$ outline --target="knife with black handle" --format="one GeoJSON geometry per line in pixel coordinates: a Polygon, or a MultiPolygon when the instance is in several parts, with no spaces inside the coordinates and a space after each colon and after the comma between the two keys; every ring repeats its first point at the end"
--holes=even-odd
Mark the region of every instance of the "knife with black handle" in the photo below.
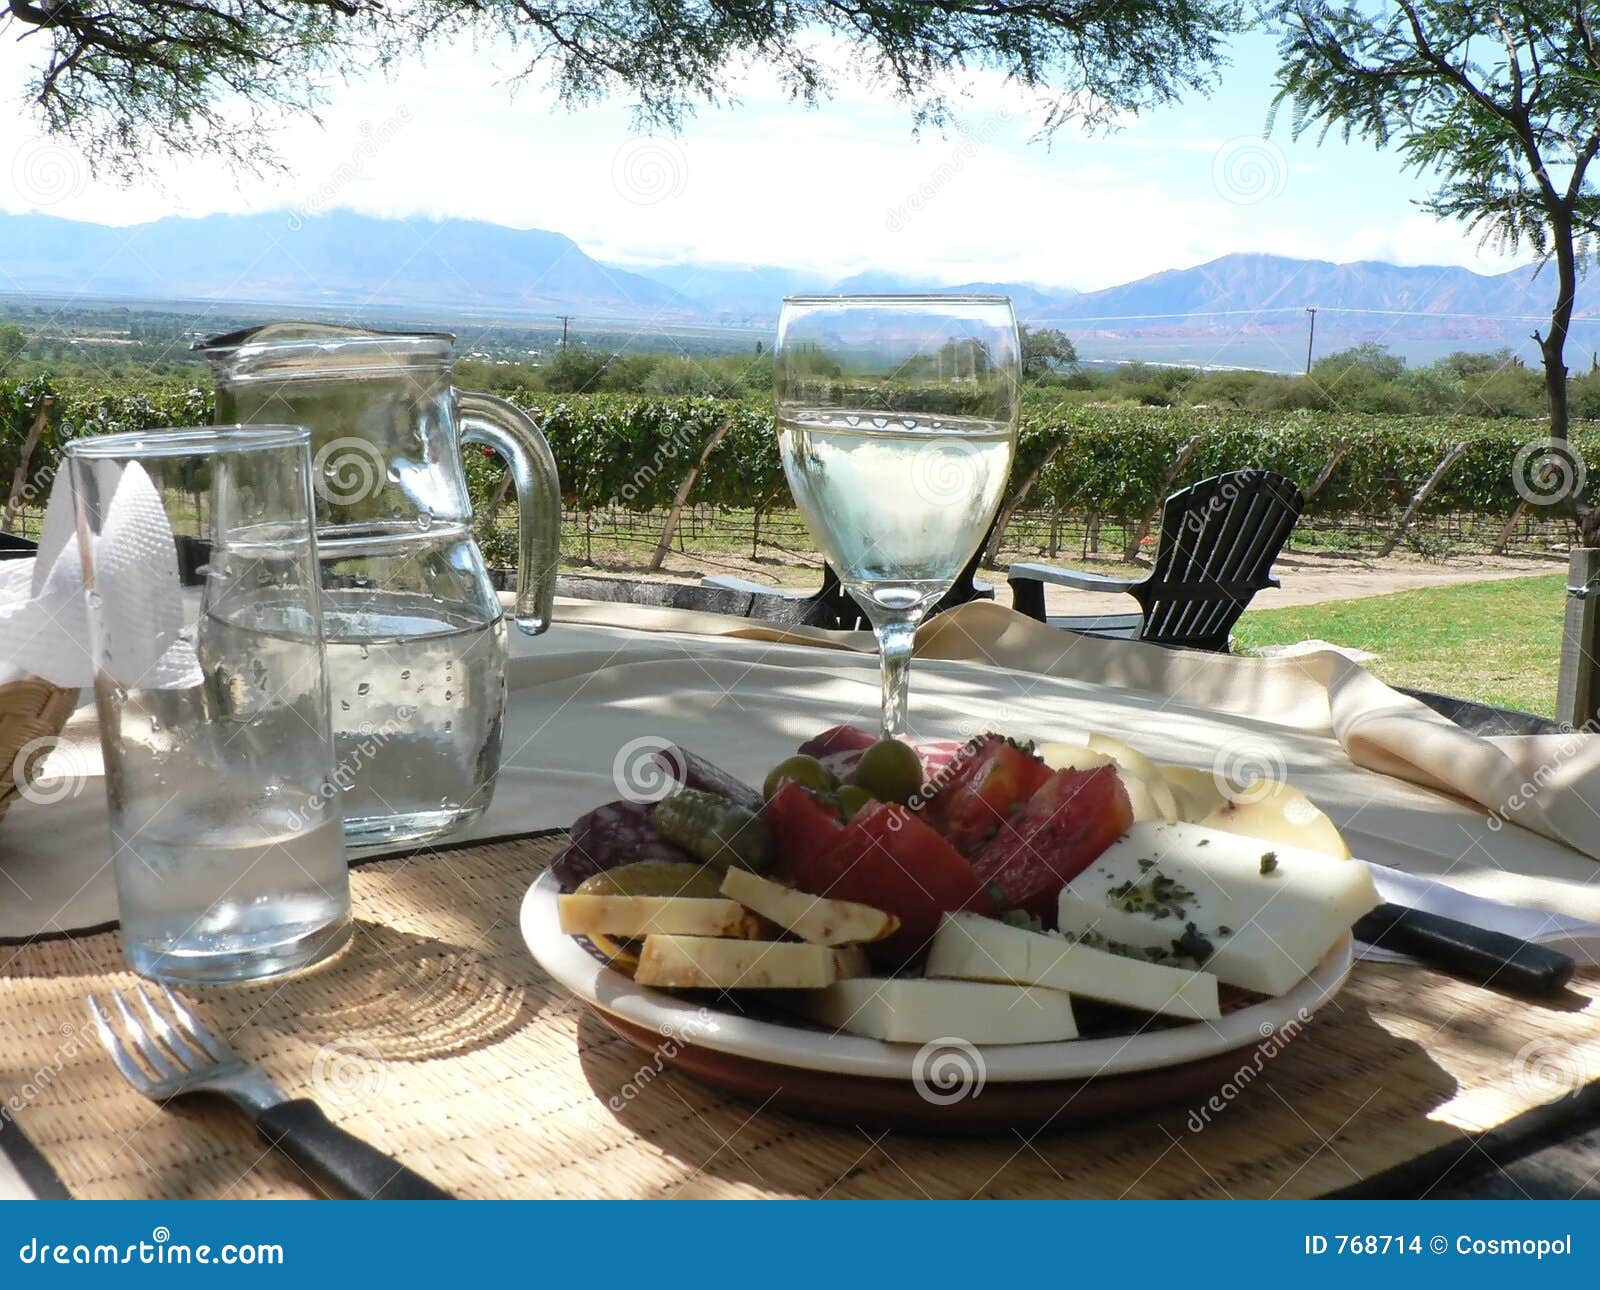
{"type": "Polygon", "coordinates": [[[1554,995],[1564,990],[1575,970],[1575,959],[1563,953],[1504,933],[1480,927],[1428,911],[1385,902],[1356,922],[1353,931],[1359,941],[1391,951],[1407,954],[1432,967],[1472,983],[1530,995],[1554,995]]]}

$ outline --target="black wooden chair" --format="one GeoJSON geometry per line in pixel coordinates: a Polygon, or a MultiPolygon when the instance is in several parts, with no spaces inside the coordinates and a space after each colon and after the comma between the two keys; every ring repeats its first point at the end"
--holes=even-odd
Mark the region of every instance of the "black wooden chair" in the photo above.
{"type": "Polygon", "coordinates": [[[0,560],[33,558],[37,552],[37,543],[17,535],[0,532],[0,560]]]}
{"type": "Polygon", "coordinates": [[[1231,629],[1258,590],[1279,585],[1269,572],[1304,507],[1304,493],[1292,480],[1271,471],[1250,469],[1214,475],[1166,498],[1153,566],[1143,579],[1126,579],[1032,563],[1013,563],[1008,574],[1015,609],[1037,619],[1093,635],[1142,640],[1165,645],[1226,652],[1231,629]],[[1081,618],[1046,619],[1044,583],[1084,590],[1129,594],[1140,604],[1139,612],[1081,618]]]}

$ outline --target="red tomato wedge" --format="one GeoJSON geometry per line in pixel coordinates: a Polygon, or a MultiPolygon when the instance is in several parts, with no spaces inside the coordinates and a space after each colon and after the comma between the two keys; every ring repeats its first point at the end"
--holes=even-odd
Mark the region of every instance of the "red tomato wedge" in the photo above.
{"type": "Polygon", "coordinates": [[[935,776],[935,791],[920,811],[924,819],[964,855],[971,856],[1000,831],[1051,776],[1051,770],[1031,752],[997,735],[984,735],[953,755],[948,770],[935,776]]]}
{"type": "Polygon", "coordinates": [[[790,870],[785,877],[800,889],[819,895],[859,902],[898,915],[902,926],[893,936],[866,947],[875,962],[894,965],[909,960],[924,949],[946,911],[975,909],[990,913],[993,905],[972,866],[935,832],[904,807],[874,801],[861,809],[842,833],[832,850],[814,863],[790,870]]]}
{"type": "Polygon", "coordinates": [[[1114,767],[1107,766],[1085,771],[1065,769],[1053,773],[1024,806],[972,859],[972,868],[991,888],[991,894],[1002,909],[1022,909],[1040,918],[1048,928],[1056,925],[1058,892],[1133,825],[1133,815],[1128,796],[1114,767]]]}
{"type": "Polygon", "coordinates": [[[817,889],[806,884],[815,869],[837,844],[846,829],[839,808],[821,800],[793,781],[785,780],[766,805],[765,811],[775,850],[773,878],[817,895],[817,889]]]}

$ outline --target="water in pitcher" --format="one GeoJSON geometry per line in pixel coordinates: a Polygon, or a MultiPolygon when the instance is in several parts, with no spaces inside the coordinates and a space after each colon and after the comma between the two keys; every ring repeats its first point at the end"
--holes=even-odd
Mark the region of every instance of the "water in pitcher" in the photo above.
{"type": "MultiPolygon", "coordinates": [[[[499,763],[505,690],[506,627],[494,601],[487,607],[453,601],[434,581],[420,580],[432,590],[396,589],[392,584],[324,588],[323,611],[331,713],[335,745],[335,784],[339,788],[347,841],[354,847],[392,844],[434,835],[461,826],[487,809],[499,763]]],[[[443,554],[460,535],[443,534],[412,540],[416,568],[449,567],[443,554]]],[[[385,558],[394,561],[392,539],[385,558]]]]}
{"type": "Polygon", "coordinates": [[[927,424],[900,413],[798,412],[779,415],[778,428],[790,488],[812,535],[831,560],[846,586],[892,608],[908,608],[943,594],[975,550],[993,515],[1012,463],[1014,440],[1007,424],[947,417],[927,424]]]}

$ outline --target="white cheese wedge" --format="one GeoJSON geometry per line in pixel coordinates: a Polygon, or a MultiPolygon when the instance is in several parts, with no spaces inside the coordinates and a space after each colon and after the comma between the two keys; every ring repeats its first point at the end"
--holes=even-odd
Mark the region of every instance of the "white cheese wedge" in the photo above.
{"type": "Polygon", "coordinates": [[[637,983],[669,988],[704,989],[820,989],[842,979],[866,974],[866,956],[855,947],[833,948],[796,942],[754,941],[673,935],[651,935],[645,940],[634,975],[637,983]]]}
{"type": "Polygon", "coordinates": [[[1053,990],[949,980],[859,978],[840,982],[805,997],[798,1005],[810,1018],[842,1030],[886,1041],[924,1044],[943,1039],[961,1040],[971,1044],[1000,1044],[1046,1042],[1076,1038],[1077,1031],[1068,996],[1053,990]]]}
{"type": "Polygon", "coordinates": [[[1201,1020],[1220,1018],[1217,977],[1209,973],[1136,959],[1009,925],[976,913],[945,914],[931,945],[926,970],[928,977],[1000,982],[1043,987],[1158,1014],[1201,1020]]]}
{"type": "Polygon", "coordinates": [[[636,938],[658,933],[751,938],[761,935],[762,920],[751,914],[737,900],[718,898],[627,896],[588,894],[567,894],[559,897],[559,912],[562,932],[577,935],[606,935],[636,938]]]}
{"type": "Polygon", "coordinates": [[[811,943],[832,946],[875,941],[892,934],[900,925],[899,917],[863,904],[815,896],[766,879],[746,869],[730,866],[721,885],[723,895],[811,943]]]}
{"type": "Polygon", "coordinates": [[[1059,925],[1062,931],[1093,934],[1140,948],[1171,949],[1190,924],[1210,949],[1203,966],[1225,983],[1268,994],[1282,994],[1304,977],[1361,916],[1379,904],[1367,867],[1340,862],[1312,852],[1187,823],[1139,823],[1062,889],[1059,901],[1059,925]]]}

